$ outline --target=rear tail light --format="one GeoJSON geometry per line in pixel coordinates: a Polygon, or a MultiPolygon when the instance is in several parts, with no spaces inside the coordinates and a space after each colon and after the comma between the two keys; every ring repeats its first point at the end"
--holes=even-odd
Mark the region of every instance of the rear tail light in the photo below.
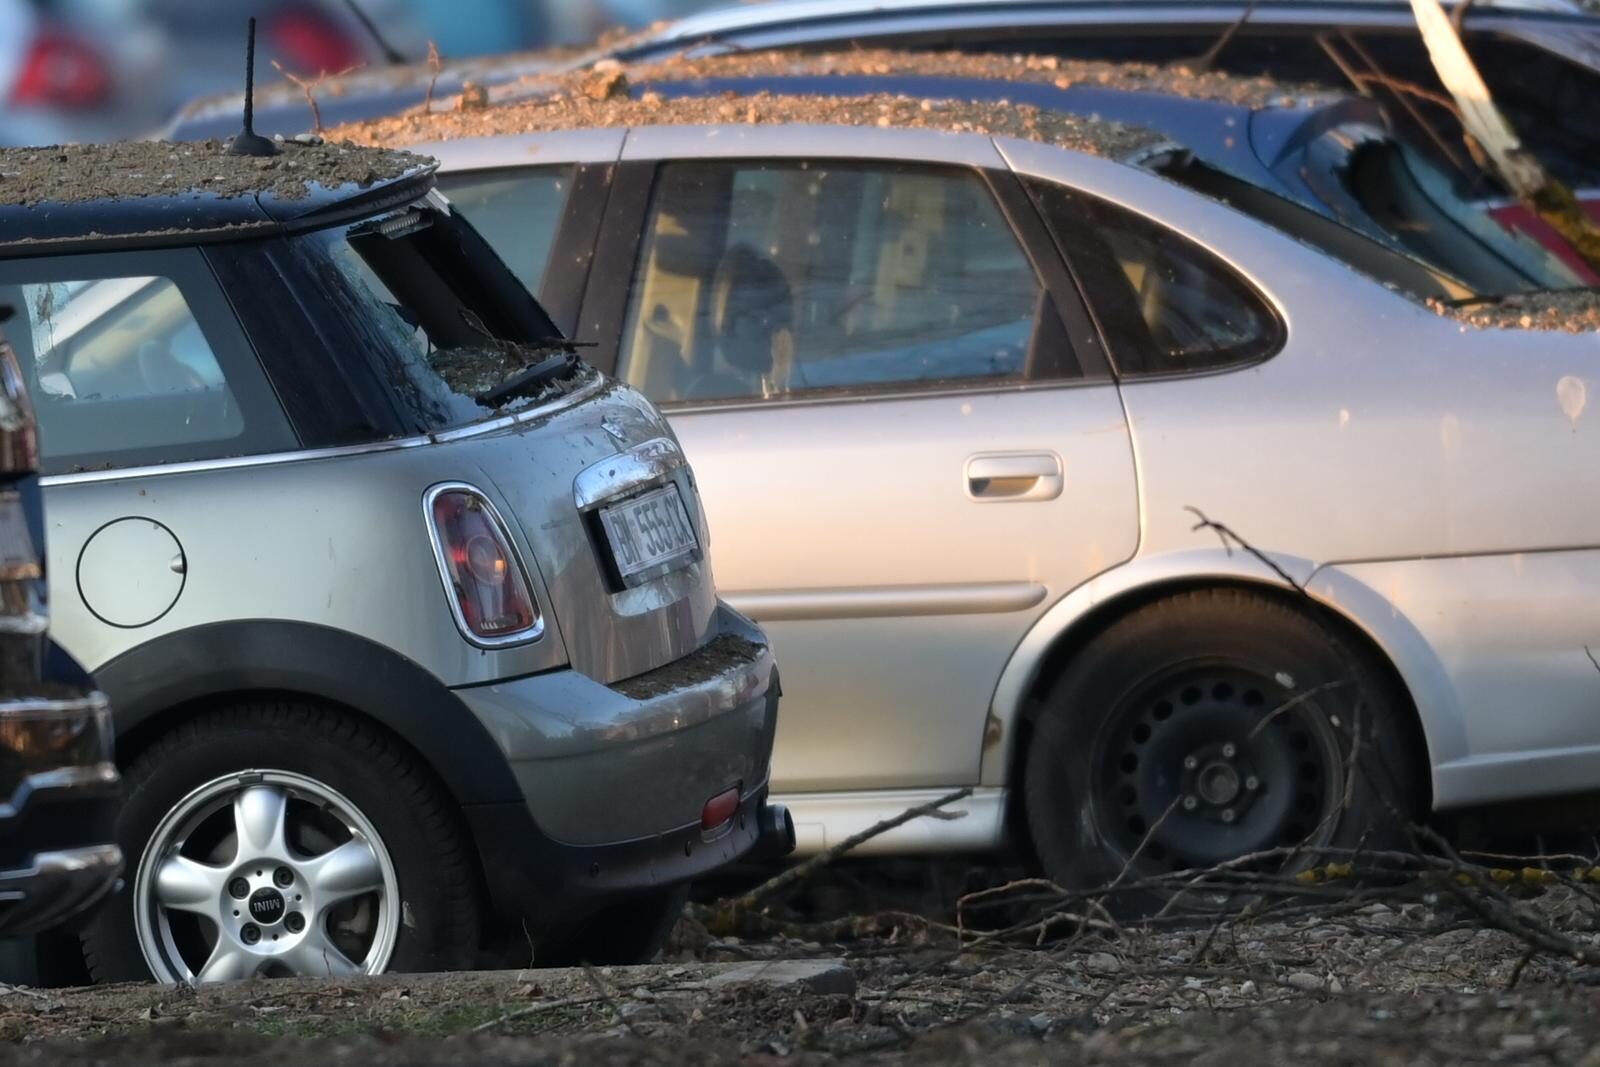
{"type": "Polygon", "coordinates": [[[431,488],[424,501],[436,558],[456,622],[464,635],[475,644],[490,646],[532,640],[542,634],[542,619],[504,523],[491,503],[479,490],[467,485],[450,483],[431,488]]]}
{"type": "Polygon", "coordinates": [[[12,104],[26,106],[49,106],[80,109],[95,107],[104,103],[109,95],[111,79],[105,62],[95,50],[81,41],[54,31],[45,31],[34,40],[24,59],[20,73],[13,86],[10,99],[12,104]]]}

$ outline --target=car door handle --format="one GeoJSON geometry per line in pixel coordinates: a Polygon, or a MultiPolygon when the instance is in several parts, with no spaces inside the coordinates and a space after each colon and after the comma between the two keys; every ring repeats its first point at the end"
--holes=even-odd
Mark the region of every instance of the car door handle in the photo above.
{"type": "Polygon", "coordinates": [[[971,456],[967,461],[965,472],[969,498],[979,502],[1014,502],[1051,500],[1060,496],[1064,487],[1063,465],[1060,457],[1053,453],[990,453],[971,456]]]}

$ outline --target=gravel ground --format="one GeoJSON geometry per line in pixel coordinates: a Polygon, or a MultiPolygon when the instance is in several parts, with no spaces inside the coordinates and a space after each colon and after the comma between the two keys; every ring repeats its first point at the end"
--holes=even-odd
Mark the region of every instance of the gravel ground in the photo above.
{"type": "MultiPolygon", "coordinates": [[[[1453,900],[1401,888],[1376,901],[1350,895],[1279,918],[1155,930],[1135,927],[1072,931],[1042,945],[977,944],[970,930],[962,946],[929,919],[879,916],[868,937],[831,944],[792,938],[713,939],[692,919],[682,923],[664,961],[652,967],[389,977],[347,981],[271,980],[194,990],[139,986],[0,993],[0,1064],[254,1064],[361,1062],[368,1067],[404,1064],[977,1064],[981,1063],[1430,1064],[1535,1062],[1600,1066],[1600,1019],[1590,969],[1551,956],[1528,956],[1524,941],[1485,925],[1453,900]],[[829,959],[798,983],[773,973],[768,960],[829,959]]],[[[1509,904],[1516,915],[1589,946],[1594,944],[1594,905],[1583,886],[1529,887],[1509,904]]]]}

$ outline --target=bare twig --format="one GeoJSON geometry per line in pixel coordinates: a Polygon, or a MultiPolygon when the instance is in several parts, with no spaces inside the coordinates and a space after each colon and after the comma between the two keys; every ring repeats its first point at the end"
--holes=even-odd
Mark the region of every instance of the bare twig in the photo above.
{"type": "Polygon", "coordinates": [[[929,803],[911,808],[889,819],[883,820],[793,867],[789,868],[748,892],[718,906],[717,913],[724,916],[732,916],[755,909],[764,900],[803,881],[867,841],[920,817],[932,814],[950,804],[970,796],[973,791],[971,786],[947,794],[929,803]]]}
{"type": "Polygon", "coordinates": [[[1291,576],[1278,564],[1237,534],[1225,524],[1210,520],[1199,508],[1187,505],[1184,509],[1195,515],[1198,520],[1191,530],[1210,529],[1217,533],[1225,549],[1231,553],[1234,544],[1266,566],[1291,587],[1301,594],[1309,595],[1303,585],[1291,576]]]}
{"type": "Polygon", "coordinates": [[[573,1007],[586,1006],[602,1002],[603,998],[598,996],[572,997],[540,1002],[505,1013],[496,1018],[473,1027],[468,1033],[479,1033],[498,1028],[509,1022],[550,1011],[573,1007]]]}
{"type": "Polygon", "coordinates": [[[427,63],[430,73],[430,77],[421,110],[425,114],[431,113],[437,81],[442,71],[442,61],[436,43],[430,39],[428,43],[427,63]]]}
{"type": "Polygon", "coordinates": [[[290,71],[274,58],[270,64],[289,81],[300,89],[310,109],[313,120],[313,133],[320,135],[324,130],[319,104],[316,98],[316,92],[330,76],[336,78],[343,77],[362,68],[363,64],[357,64],[331,75],[326,71],[322,71],[314,78],[305,78],[290,71]]]}
{"type": "Polygon", "coordinates": [[[585,963],[582,968],[586,978],[597,992],[599,1000],[603,1001],[611,1011],[619,1025],[635,1036],[638,1036],[631,1021],[625,1016],[616,1000],[613,992],[602,976],[592,965],[585,963]]]}

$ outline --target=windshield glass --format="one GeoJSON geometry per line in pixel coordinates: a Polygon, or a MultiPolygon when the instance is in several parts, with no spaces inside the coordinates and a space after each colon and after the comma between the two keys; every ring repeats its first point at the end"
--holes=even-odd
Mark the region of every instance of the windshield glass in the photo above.
{"type": "Polygon", "coordinates": [[[340,321],[360,335],[362,347],[402,373],[391,377],[404,404],[432,427],[460,425],[497,411],[513,410],[569,389],[588,372],[544,312],[476,232],[439,200],[351,226],[319,230],[295,241],[323,298],[335,303],[340,321]]]}
{"type": "Polygon", "coordinates": [[[1393,288],[1421,297],[1452,301],[1536,291],[1584,287],[1586,283],[1553,253],[1525,236],[1502,229],[1486,212],[1453,192],[1449,178],[1413,152],[1389,139],[1364,143],[1351,152],[1342,176],[1353,205],[1365,215],[1364,231],[1187,156],[1167,161],[1158,170],[1165,176],[1230,205],[1309,244],[1393,288]]]}
{"type": "Polygon", "coordinates": [[[1523,235],[1501,228],[1482,207],[1459,197],[1449,176],[1408,147],[1391,139],[1365,143],[1352,152],[1344,178],[1349,191],[1369,216],[1407,252],[1460,278],[1482,295],[1503,295],[1515,292],[1580,287],[1585,283],[1550,250],[1523,235]]]}

